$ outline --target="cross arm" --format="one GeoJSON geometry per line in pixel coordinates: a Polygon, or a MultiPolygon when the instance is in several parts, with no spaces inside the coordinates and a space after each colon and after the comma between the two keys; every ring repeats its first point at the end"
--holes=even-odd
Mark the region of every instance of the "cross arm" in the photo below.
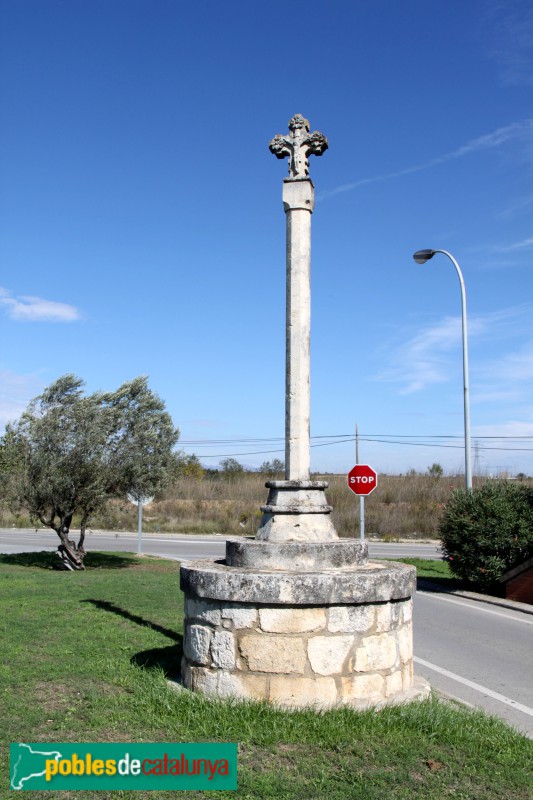
{"type": "Polygon", "coordinates": [[[283,136],[278,134],[270,141],[269,146],[270,151],[279,159],[282,159],[288,156],[290,157],[292,154],[292,148],[290,142],[283,136]]]}

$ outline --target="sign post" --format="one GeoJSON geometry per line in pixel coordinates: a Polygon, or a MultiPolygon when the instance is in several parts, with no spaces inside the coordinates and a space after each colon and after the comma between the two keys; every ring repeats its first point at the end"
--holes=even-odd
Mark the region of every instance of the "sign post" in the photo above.
{"type": "Polygon", "coordinates": [[[374,491],[377,486],[377,473],[371,466],[362,464],[356,464],[348,474],[347,478],[349,487],[356,495],[360,496],[361,505],[360,506],[361,511],[360,520],[360,538],[364,541],[364,497],[374,491]]]}
{"type": "Polygon", "coordinates": [[[138,541],[137,554],[142,556],[142,510],[143,506],[150,504],[154,498],[153,496],[143,496],[132,493],[127,494],[128,499],[133,505],[137,505],[138,509],[138,541]]]}

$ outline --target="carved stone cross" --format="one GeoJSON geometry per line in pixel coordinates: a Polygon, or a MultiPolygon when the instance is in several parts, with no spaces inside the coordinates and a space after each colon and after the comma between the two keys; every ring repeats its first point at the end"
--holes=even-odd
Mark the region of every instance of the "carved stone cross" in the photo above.
{"type": "Polygon", "coordinates": [[[288,123],[290,133],[288,137],[277,134],[269,144],[270,151],[280,159],[289,156],[289,174],[291,179],[305,179],[309,177],[308,156],[312,154],[319,156],[328,149],[328,140],[322,133],[316,131],[310,134],[310,122],[299,114],[295,114],[288,123]]]}

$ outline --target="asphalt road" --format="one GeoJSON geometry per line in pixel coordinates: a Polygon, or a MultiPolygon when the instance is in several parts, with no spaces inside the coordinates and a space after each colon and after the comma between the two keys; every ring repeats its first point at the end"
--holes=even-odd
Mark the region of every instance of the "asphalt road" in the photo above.
{"type": "Polygon", "coordinates": [[[467,705],[483,708],[487,712],[502,718],[533,739],[533,614],[455,595],[418,591],[415,596],[413,622],[414,638],[415,672],[428,680],[434,689],[467,705]]]}
{"type": "MultiPolygon", "coordinates": [[[[225,557],[225,537],[215,534],[211,535],[143,534],[142,541],[142,553],[180,560],[196,560],[204,558],[212,558],[217,559],[225,557]]],[[[0,529],[0,553],[15,553],[45,550],[56,550],[58,542],[57,536],[53,531],[29,529],[0,529]]],[[[402,558],[407,557],[432,559],[440,557],[436,544],[403,543],[392,543],[388,544],[369,542],[369,554],[375,558],[402,558]]],[[[119,552],[138,552],[138,535],[134,533],[89,532],[86,539],[86,549],[119,552]]]]}
{"type": "MultiPolygon", "coordinates": [[[[465,704],[477,707],[502,718],[533,739],[533,608],[528,606],[509,608],[470,598],[438,592],[419,591],[415,597],[414,618],[415,672],[427,678],[436,690],[465,704]]],[[[144,534],[141,552],[184,561],[206,558],[224,558],[226,540],[221,536],[149,535],[144,534]]],[[[47,531],[0,529],[0,553],[14,553],[57,549],[57,535],[47,531]]],[[[403,543],[386,544],[369,542],[369,550],[372,558],[438,558],[440,554],[435,544],[403,543]]],[[[89,533],[87,548],[117,552],[136,552],[138,540],[137,534],[89,533]]]]}

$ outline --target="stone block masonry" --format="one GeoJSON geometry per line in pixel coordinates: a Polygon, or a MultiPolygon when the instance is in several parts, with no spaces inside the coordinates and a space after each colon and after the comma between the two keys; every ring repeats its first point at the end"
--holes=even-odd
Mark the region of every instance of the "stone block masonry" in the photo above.
{"type": "MultiPolygon", "coordinates": [[[[343,705],[361,708],[428,694],[413,683],[412,642],[412,608],[411,591],[407,596],[362,602],[319,604],[308,603],[285,605],[281,603],[237,602],[222,598],[200,597],[193,593],[196,576],[207,568],[206,561],[182,567],[185,574],[182,583],[186,592],[184,653],[182,663],[182,681],[187,688],[214,696],[267,701],[285,707],[305,707],[326,708],[343,705]]],[[[383,565],[375,563],[368,566],[405,573],[401,577],[413,579],[413,568],[402,565],[383,565]]],[[[243,582],[241,594],[245,594],[251,578],[247,571],[239,571],[243,582]]],[[[224,565],[209,562],[209,572],[223,569],[224,565]]],[[[208,590],[203,579],[202,592],[208,590]]],[[[213,581],[210,589],[216,589],[217,583],[213,581]]],[[[333,580],[329,590],[335,591],[333,580]]]]}

